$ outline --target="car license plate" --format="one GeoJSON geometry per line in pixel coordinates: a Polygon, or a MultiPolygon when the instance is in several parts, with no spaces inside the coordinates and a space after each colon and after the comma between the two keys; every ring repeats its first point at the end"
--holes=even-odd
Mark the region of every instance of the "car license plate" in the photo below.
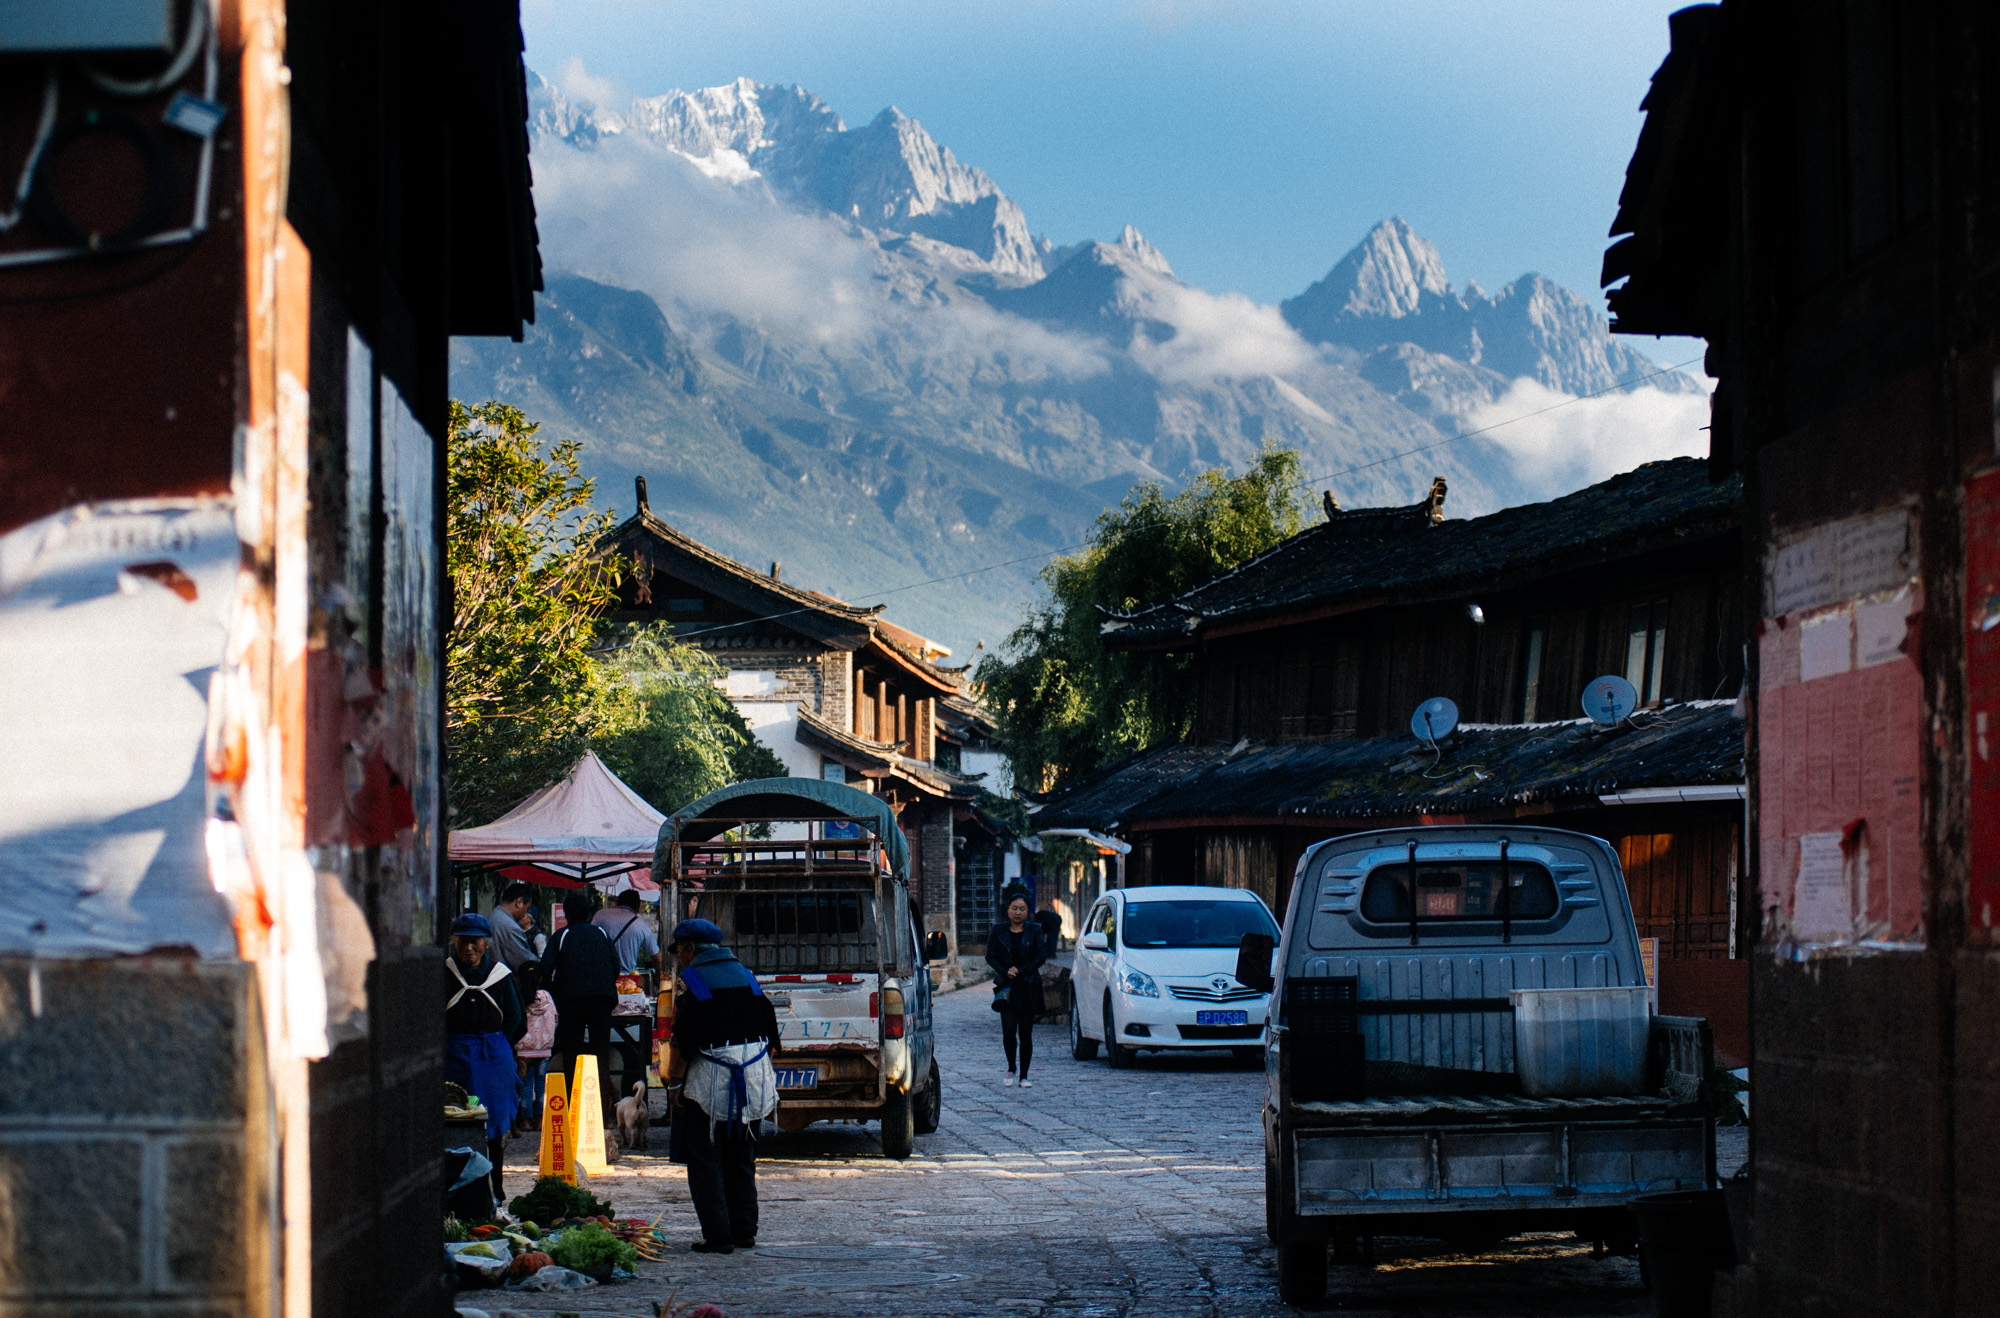
{"type": "Polygon", "coordinates": [[[1197,1011],[1197,1026],[1217,1026],[1246,1025],[1248,1017],[1247,1010],[1224,1011],[1218,1010],[1197,1011]]]}
{"type": "Polygon", "coordinates": [[[774,1067],[776,1084],[779,1089],[814,1089],[817,1084],[819,1073],[816,1067],[774,1067]]]}

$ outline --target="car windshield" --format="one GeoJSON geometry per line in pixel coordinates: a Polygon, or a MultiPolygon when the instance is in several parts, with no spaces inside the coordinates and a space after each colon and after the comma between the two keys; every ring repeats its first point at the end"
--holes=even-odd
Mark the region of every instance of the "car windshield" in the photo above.
{"type": "Polygon", "coordinates": [[[1177,900],[1126,902],[1122,942],[1129,948],[1235,948],[1247,932],[1277,936],[1276,926],[1260,902],[1250,900],[1181,899],[1177,900]]]}

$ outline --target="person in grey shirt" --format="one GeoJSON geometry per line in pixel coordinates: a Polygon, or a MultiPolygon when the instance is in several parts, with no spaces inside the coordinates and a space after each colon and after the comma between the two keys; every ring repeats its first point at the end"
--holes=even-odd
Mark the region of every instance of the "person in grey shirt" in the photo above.
{"type": "Polygon", "coordinates": [[[591,923],[601,928],[614,941],[620,973],[629,973],[639,969],[638,960],[642,953],[650,954],[657,966],[659,953],[658,935],[652,920],[642,913],[642,903],[638,891],[629,889],[619,895],[616,905],[596,913],[591,923]]]}
{"type": "Polygon", "coordinates": [[[522,916],[529,908],[535,891],[533,885],[523,882],[515,882],[505,889],[489,916],[493,950],[510,970],[517,972],[538,959],[522,923],[522,916]]]}

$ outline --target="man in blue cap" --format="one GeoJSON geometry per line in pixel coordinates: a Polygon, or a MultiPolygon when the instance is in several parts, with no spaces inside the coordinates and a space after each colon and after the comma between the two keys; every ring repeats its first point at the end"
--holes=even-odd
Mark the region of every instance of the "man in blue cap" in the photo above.
{"type": "Polygon", "coordinates": [[[721,928],[706,919],[687,919],[675,926],[671,942],[679,966],[669,1085],[677,1093],[680,1158],[687,1164],[689,1189],[704,1239],[691,1246],[697,1252],[725,1254],[755,1246],[758,1224],[755,1172],[756,1125],[777,1106],[776,1078],[770,1055],[780,1041],[775,1012],[752,973],[723,945],[721,928]]]}
{"type": "Polygon", "coordinates": [[[451,946],[446,956],[445,1003],[446,1046],[445,1077],[481,1099],[487,1111],[488,1157],[492,1164],[490,1183],[496,1200],[504,1197],[502,1166],[505,1144],[517,1107],[513,1042],[522,1035],[525,1019],[507,964],[489,953],[492,928],[486,917],[470,912],[457,916],[451,927],[451,946]]]}

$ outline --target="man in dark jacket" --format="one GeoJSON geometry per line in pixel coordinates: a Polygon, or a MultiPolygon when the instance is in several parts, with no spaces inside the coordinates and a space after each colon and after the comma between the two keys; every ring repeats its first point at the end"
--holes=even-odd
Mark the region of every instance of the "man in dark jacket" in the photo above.
{"type": "Polygon", "coordinates": [[[724,946],[720,928],[708,920],[688,919],[678,924],[671,935],[681,983],[675,1002],[669,1083],[678,1104],[675,1126],[703,1239],[691,1246],[697,1252],[725,1254],[755,1245],[759,1219],[755,1180],[755,1136],[758,1123],[777,1107],[776,1078],[770,1055],[780,1041],[775,1011],[751,972],[724,946]]]}
{"type": "Polygon", "coordinates": [[[565,926],[552,937],[541,962],[542,986],[549,991],[557,1010],[557,1024],[550,1065],[558,1073],[573,1077],[576,1057],[587,1050],[598,1058],[599,1099],[607,1129],[613,1124],[607,1060],[611,1016],[616,1004],[617,959],[615,950],[604,930],[593,925],[591,902],[586,893],[576,892],[564,901],[565,926]]]}
{"type": "Polygon", "coordinates": [[[525,1018],[507,965],[490,953],[491,926],[485,917],[467,912],[454,920],[444,982],[446,1038],[445,1078],[481,1098],[487,1112],[488,1157],[492,1164],[491,1183],[495,1199],[503,1197],[502,1166],[506,1138],[515,1114],[517,1099],[512,1044],[523,1032],[525,1018]]]}

